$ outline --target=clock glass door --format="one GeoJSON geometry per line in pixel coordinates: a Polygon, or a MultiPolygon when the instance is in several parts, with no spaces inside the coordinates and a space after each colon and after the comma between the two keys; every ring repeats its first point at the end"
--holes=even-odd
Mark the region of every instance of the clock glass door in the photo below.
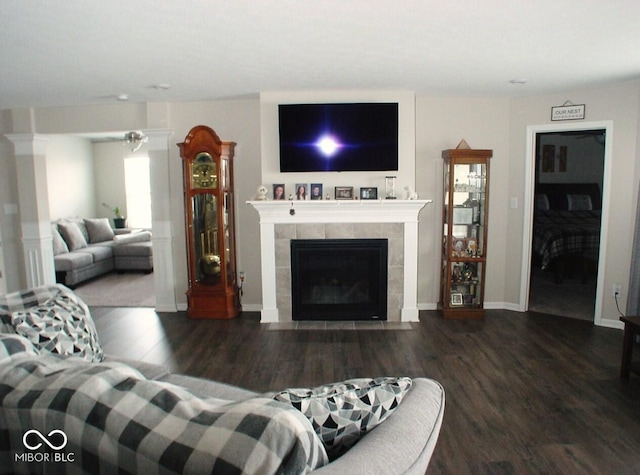
{"type": "Polygon", "coordinates": [[[195,256],[196,281],[202,284],[209,285],[214,285],[220,282],[221,278],[221,261],[219,240],[217,196],[211,193],[200,193],[192,197],[193,223],[193,233],[195,256]]]}

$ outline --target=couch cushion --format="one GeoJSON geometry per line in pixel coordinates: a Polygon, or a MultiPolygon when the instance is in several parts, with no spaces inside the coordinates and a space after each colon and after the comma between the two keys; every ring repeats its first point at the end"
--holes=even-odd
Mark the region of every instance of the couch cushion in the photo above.
{"type": "Polygon", "coordinates": [[[382,377],[374,379],[368,378],[353,379],[312,388],[290,388],[273,395],[274,399],[288,403],[302,412],[310,421],[325,445],[330,459],[335,459],[356,443],[366,433],[381,423],[395,410],[411,387],[412,381],[409,377],[382,377]]]}
{"type": "Polygon", "coordinates": [[[143,257],[152,256],[153,254],[152,244],[150,240],[145,242],[137,242],[126,244],[118,244],[113,247],[113,252],[114,256],[139,256],[143,257]]]}
{"type": "Polygon", "coordinates": [[[135,232],[126,234],[122,234],[114,236],[113,241],[118,244],[124,244],[141,242],[150,241],[152,236],[152,233],[148,231],[142,231],[140,232],[135,232]]]}
{"type": "Polygon", "coordinates": [[[56,224],[52,224],[51,227],[52,238],[53,250],[54,256],[57,255],[69,252],[68,246],[62,237],[60,233],[56,224]]]}
{"type": "Polygon", "coordinates": [[[6,468],[20,473],[28,471],[28,464],[13,457],[15,450],[24,450],[23,435],[28,430],[34,429],[46,434],[53,428],[60,430],[67,436],[66,452],[74,454],[73,470],[79,473],[305,473],[325,463],[327,459],[323,446],[307,419],[289,405],[265,397],[236,402],[200,397],[172,384],[146,380],[136,370],[119,363],[84,363],[75,358],[62,360],[46,354],[11,365],[0,365],[0,399],[3,403],[0,419],[0,432],[5,443],[0,445],[0,459],[11,461],[15,466],[6,468]]]}
{"type": "Polygon", "coordinates": [[[87,246],[87,242],[77,223],[73,222],[58,222],[58,228],[68,247],[70,251],[86,247],[87,246]]]}
{"type": "Polygon", "coordinates": [[[84,248],[78,250],[77,253],[87,253],[91,255],[93,262],[98,262],[107,259],[112,259],[113,255],[112,247],[107,244],[109,243],[101,243],[99,244],[92,244],[84,248]]]}
{"type": "Polygon", "coordinates": [[[90,265],[93,261],[93,256],[91,253],[79,252],[70,252],[72,253],[61,254],[54,257],[54,264],[56,272],[78,269],[90,265]]]}
{"type": "Polygon", "coordinates": [[[39,306],[26,310],[13,311],[11,321],[17,333],[29,339],[39,350],[64,355],[77,356],[91,362],[100,362],[103,358],[103,351],[98,340],[97,331],[86,306],[81,305],[77,297],[70,293],[61,293],[39,306]]]}
{"type": "Polygon", "coordinates": [[[96,243],[113,240],[114,232],[110,225],[108,218],[86,218],[84,220],[89,236],[89,243],[96,243]]]}

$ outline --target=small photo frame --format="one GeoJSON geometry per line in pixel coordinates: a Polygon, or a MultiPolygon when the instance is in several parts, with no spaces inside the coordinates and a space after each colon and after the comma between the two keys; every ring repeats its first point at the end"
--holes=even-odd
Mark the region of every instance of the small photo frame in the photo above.
{"type": "Polygon", "coordinates": [[[473,220],[473,208],[469,207],[459,206],[454,206],[453,211],[453,224],[472,224],[473,220]]]}
{"type": "Polygon", "coordinates": [[[349,186],[336,186],[335,189],[335,199],[338,200],[352,200],[354,196],[353,195],[354,188],[349,186]]]}
{"type": "Polygon", "coordinates": [[[467,248],[467,238],[455,238],[455,236],[452,240],[452,257],[460,257],[465,255],[467,248]]]}
{"type": "Polygon", "coordinates": [[[274,184],[272,185],[273,193],[273,200],[284,200],[286,199],[285,194],[285,185],[280,183],[278,184],[274,184]]]}
{"type": "Polygon", "coordinates": [[[311,200],[322,200],[323,194],[323,184],[321,183],[311,183],[309,196],[311,200]]]}
{"type": "Polygon", "coordinates": [[[377,191],[377,187],[361,187],[360,190],[360,199],[363,200],[376,200],[377,198],[378,193],[377,191]]]}
{"type": "Polygon", "coordinates": [[[462,293],[457,292],[455,293],[451,293],[450,299],[451,303],[451,306],[461,306],[464,304],[463,301],[463,297],[462,293]]]}
{"type": "Polygon", "coordinates": [[[298,200],[306,200],[308,195],[308,184],[298,183],[295,186],[295,199],[298,200]]]}

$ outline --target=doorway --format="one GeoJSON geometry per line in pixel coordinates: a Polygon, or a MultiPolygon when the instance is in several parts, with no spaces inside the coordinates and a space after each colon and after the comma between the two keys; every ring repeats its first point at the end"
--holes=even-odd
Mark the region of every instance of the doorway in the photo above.
{"type": "Polygon", "coordinates": [[[564,123],[542,126],[530,126],[527,131],[527,141],[524,231],[521,291],[521,309],[590,320],[598,323],[601,318],[603,291],[601,284],[604,268],[605,255],[598,250],[605,248],[608,211],[608,202],[612,132],[612,122],[582,123],[576,126],[564,123]],[[566,233],[550,244],[555,251],[542,254],[540,236],[535,231],[543,228],[536,224],[544,214],[551,214],[558,223],[557,233],[566,233]],[[568,222],[573,219],[578,229],[582,228],[587,215],[591,215],[596,227],[591,244],[582,246],[582,237],[571,238],[568,222]],[[545,208],[558,210],[541,213],[537,211],[545,208]],[[575,239],[573,246],[568,242],[575,239]]]}

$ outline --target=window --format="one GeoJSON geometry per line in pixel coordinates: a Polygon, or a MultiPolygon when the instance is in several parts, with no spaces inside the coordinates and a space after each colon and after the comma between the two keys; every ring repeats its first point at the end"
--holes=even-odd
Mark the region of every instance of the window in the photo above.
{"type": "Polygon", "coordinates": [[[151,202],[150,187],[149,156],[133,156],[125,158],[124,162],[125,174],[126,203],[127,215],[127,223],[128,227],[137,228],[151,228],[151,202]]]}

